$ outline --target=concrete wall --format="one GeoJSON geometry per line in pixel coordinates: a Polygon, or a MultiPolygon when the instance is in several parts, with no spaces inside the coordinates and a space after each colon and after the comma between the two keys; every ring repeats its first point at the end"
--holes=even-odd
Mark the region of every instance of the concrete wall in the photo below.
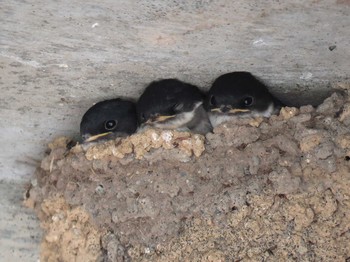
{"type": "Polygon", "coordinates": [[[36,261],[37,252],[35,247],[40,238],[38,225],[32,214],[20,207],[20,198],[23,191],[23,182],[29,180],[35,167],[45,151],[46,143],[54,137],[64,135],[77,136],[81,116],[93,103],[106,98],[125,96],[137,98],[147,83],[158,78],[174,77],[191,82],[207,90],[214,78],[223,73],[238,70],[249,70],[270,85],[272,92],[291,105],[310,103],[317,104],[330,92],[333,83],[348,81],[350,64],[350,0],[319,0],[309,1],[295,0],[279,1],[213,0],[137,1],[124,0],[112,1],[48,1],[40,0],[34,1],[0,1],[0,85],[1,89],[0,104],[0,140],[2,147],[0,154],[0,185],[2,197],[0,208],[6,212],[0,212],[0,253],[9,256],[7,261],[23,257],[28,261],[36,261]]]}

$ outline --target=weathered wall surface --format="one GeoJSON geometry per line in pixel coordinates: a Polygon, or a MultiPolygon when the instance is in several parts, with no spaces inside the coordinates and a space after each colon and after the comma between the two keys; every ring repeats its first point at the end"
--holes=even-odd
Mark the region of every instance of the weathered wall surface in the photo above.
{"type": "MultiPolygon", "coordinates": [[[[222,73],[237,70],[249,70],[271,86],[271,90],[283,100],[292,104],[318,103],[327,95],[333,82],[348,81],[350,62],[350,4],[349,0],[300,1],[231,1],[227,0],[177,1],[44,1],[2,1],[0,7],[0,89],[0,140],[2,147],[0,158],[1,193],[7,196],[23,192],[22,185],[5,182],[9,180],[22,181],[28,180],[45,149],[45,144],[54,137],[61,135],[77,135],[80,118],[86,109],[98,100],[122,95],[136,98],[147,83],[157,78],[174,77],[191,82],[207,90],[214,78],[222,73]]],[[[31,239],[29,231],[20,236],[14,231],[5,235],[7,215],[20,213],[18,198],[8,197],[3,206],[13,205],[17,207],[6,214],[0,213],[0,236],[13,241],[0,240],[5,243],[1,248],[10,248],[21,239],[31,239]]],[[[13,253],[18,257],[31,251],[30,247],[13,253]]],[[[15,219],[20,223],[27,223],[27,219],[15,219]]]]}

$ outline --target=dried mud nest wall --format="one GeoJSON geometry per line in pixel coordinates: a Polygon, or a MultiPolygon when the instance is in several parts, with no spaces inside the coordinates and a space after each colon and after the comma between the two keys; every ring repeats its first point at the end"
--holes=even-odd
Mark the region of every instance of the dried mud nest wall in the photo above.
{"type": "Polygon", "coordinates": [[[26,194],[26,204],[36,210],[45,233],[41,249],[41,261],[293,261],[343,261],[350,258],[350,101],[346,90],[334,94],[318,107],[283,108],[279,115],[266,119],[245,119],[221,125],[205,137],[193,134],[162,130],[149,130],[131,137],[88,146],[82,144],[67,150],[68,138],[59,138],[49,145],[50,151],[42,161],[26,194]]]}

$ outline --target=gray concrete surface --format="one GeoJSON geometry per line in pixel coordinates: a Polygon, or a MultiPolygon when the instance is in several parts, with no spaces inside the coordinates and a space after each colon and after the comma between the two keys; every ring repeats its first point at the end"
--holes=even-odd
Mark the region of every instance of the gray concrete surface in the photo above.
{"type": "Polygon", "coordinates": [[[38,261],[38,250],[41,238],[41,234],[39,224],[35,215],[32,211],[22,206],[21,205],[24,188],[16,181],[8,181],[0,180],[0,190],[1,194],[0,201],[0,261],[8,262],[17,261],[38,261]]]}
{"type": "Polygon", "coordinates": [[[287,103],[294,105],[309,103],[317,104],[330,92],[332,83],[349,81],[350,55],[350,0],[323,0],[305,1],[301,0],[271,1],[246,0],[230,1],[196,0],[192,1],[178,0],[131,1],[127,0],[77,1],[50,1],[2,0],[0,4],[0,89],[0,142],[2,146],[0,153],[0,186],[2,195],[0,205],[0,261],[14,261],[16,257],[24,261],[37,261],[40,235],[38,224],[31,213],[20,206],[24,183],[29,180],[38,161],[42,158],[47,142],[54,137],[64,135],[77,136],[81,116],[94,102],[107,98],[119,96],[137,97],[147,83],[157,78],[174,77],[191,82],[207,89],[214,78],[223,73],[236,70],[249,70],[271,86],[271,90],[287,103]]]}

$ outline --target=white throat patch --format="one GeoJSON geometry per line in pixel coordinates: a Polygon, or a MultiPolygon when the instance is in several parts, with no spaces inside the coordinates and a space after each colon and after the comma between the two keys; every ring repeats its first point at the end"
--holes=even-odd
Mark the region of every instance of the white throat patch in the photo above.
{"type": "Polygon", "coordinates": [[[227,122],[231,120],[239,118],[254,117],[270,117],[273,113],[275,109],[274,104],[275,103],[271,103],[266,110],[262,111],[263,112],[254,111],[248,112],[250,113],[236,114],[232,115],[228,114],[214,112],[210,112],[208,113],[210,121],[213,127],[215,127],[221,124],[222,123],[227,122]]]}
{"type": "Polygon", "coordinates": [[[274,104],[275,103],[271,103],[266,110],[262,112],[258,112],[256,116],[270,117],[273,113],[275,109],[274,104]]]}
{"type": "Polygon", "coordinates": [[[196,109],[202,105],[202,102],[197,102],[194,107],[192,111],[181,113],[176,115],[175,117],[163,122],[159,123],[154,123],[151,125],[158,128],[167,129],[175,129],[184,127],[194,118],[196,109]]]}

